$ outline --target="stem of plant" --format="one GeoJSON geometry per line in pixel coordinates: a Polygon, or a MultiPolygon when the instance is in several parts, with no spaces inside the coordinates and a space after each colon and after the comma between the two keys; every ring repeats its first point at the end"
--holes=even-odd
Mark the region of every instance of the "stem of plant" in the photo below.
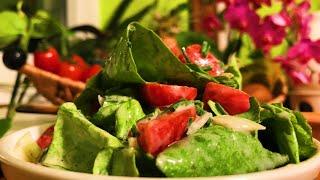
{"type": "Polygon", "coordinates": [[[15,112],[16,108],[16,98],[20,85],[21,78],[21,74],[19,71],[17,74],[16,80],[14,86],[14,88],[12,92],[10,102],[8,106],[8,110],[6,116],[7,120],[8,119],[14,118],[12,117],[14,116],[16,111],[15,112]]]}
{"type": "Polygon", "coordinates": [[[25,77],[23,82],[23,86],[19,97],[17,102],[16,106],[20,106],[21,103],[24,97],[27,90],[30,86],[30,80],[26,77],[25,77]]]}

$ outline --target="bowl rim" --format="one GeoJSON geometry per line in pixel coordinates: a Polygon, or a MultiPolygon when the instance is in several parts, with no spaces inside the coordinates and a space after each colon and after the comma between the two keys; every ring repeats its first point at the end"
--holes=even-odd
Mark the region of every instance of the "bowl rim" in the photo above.
{"type": "MultiPolygon", "coordinates": [[[[115,179],[122,180],[126,179],[135,180],[141,179],[148,180],[146,179],[159,180],[169,180],[178,179],[180,178],[175,178],[161,177],[163,178],[155,177],[135,177],[113,176],[95,175],[87,173],[69,171],[67,170],[63,170],[42,166],[42,165],[24,161],[13,156],[8,152],[7,153],[6,148],[0,148],[0,162],[5,164],[16,168],[25,172],[33,174],[44,175],[49,178],[62,179],[73,179],[76,177],[80,177],[84,179],[90,178],[101,179],[115,179]]],[[[267,176],[269,178],[273,179],[277,178],[279,173],[283,173],[284,170],[290,171],[290,174],[298,173],[297,170],[298,168],[300,173],[308,170],[310,166],[318,169],[319,172],[320,168],[320,142],[313,138],[314,141],[317,147],[317,151],[315,155],[308,159],[297,164],[289,164],[285,166],[279,168],[257,172],[248,173],[244,174],[232,175],[221,176],[201,177],[183,177],[183,179],[191,179],[206,180],[213,179],[217,180],[222,179],[235,179],[233,178],[242,179],[256,179],[267,176]]],[[[20,137],[26,133],[36,129],[42,128],[44,129],[54,124],[52,123],[45,124],[33,126],[19,130],[3,137],[0,141],[0,147],[4,147],[4,144],[14,137],[21,133],[20,137]]]]}

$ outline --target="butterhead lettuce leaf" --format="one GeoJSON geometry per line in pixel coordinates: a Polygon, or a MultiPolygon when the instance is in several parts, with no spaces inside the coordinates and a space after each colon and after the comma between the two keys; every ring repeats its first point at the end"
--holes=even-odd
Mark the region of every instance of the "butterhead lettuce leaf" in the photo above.
{"type": "Polygon", "coordinates": [[[174,144],[159,154],[156,160],[157,167],[168,177],[185,177],[208,176],[212,176],[240,174],[259,171],[276,168],[285,164],[289,161],[287,156],[272,152],[264,148],[258,140],[249,134],[233,131],[230,129],[217,125],[204,128],[174,144]]]}
{"type": "Polygon", "coordinates": [[[97,127],[89,121],[86,118],[76,107],[73,103],[64,103],[59,109],[56,124],[54,128],[54,134],[52,143],[49,148],[47,153],[42,162],[43,165],[50,167],[61,168],[73,171],[91,173],[97,155],[102,149],[109,148],[117,148],[122,146],[122,144],[118,139],[107,132],[97,127]]]}
{"type": "Polygon", "coordinates": [[[284,107],[280,104],[268,104],[263,106],[264,109],[262,114],[262,124],[268,129],[264,132],[260,133],[259,137],[264,145],[267,149],[272,149],[283,154],[288,154],[291,163],[297,163],[312,156],[316,151],[316,147],[313,142],[312,137],[311,127],[307,123],[304,117],[299,113],[288,109],[284,107]]]}

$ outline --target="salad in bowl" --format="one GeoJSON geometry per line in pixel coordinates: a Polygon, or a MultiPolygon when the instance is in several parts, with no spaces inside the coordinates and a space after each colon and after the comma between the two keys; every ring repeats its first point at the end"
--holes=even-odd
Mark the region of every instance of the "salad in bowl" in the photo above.
{"type": "MultiPolygon", "coordinates": [[[[174,177],[199,177],[233,175],[250,173],[274,169],[292,164],[297,164],[310,158],[316,153],[317,149],[312,138],[312,133],[310,127],[301,113],[286,108],[281,104],[266,104],[260,105],[258,101],[241,90],[241,75],[237,66],[237,61],[235,57],[231,58],[228,64],[223,64],[211,54],[210,49],[207,43],[190,45],[180,50],[176,44],[163,41],[153,32],[137,23],[131,23],[115,48],[110,58],[106,63],[103,70],[89,81],[86,88],[74,103],[70,102],[64,103],[59,109],[55,125],[46,130],[36,142],[31,142],[33,147],[28,149],[24,158],[47,167],[69,171],[115,176],[174,177]]],[[[19,148],[30,147],[30,143],[25,143],[19,148]]]]}

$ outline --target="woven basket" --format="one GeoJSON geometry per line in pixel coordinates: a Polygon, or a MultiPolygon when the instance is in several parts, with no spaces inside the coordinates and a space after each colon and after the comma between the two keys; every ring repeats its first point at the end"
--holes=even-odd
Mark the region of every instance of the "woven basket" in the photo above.
{"type": "Polygon", "coordinates": [[[28,76],[28,77],[33,83],[39,93],[41,94],[54,104],[59,105],[67,101],[73,101],[77,96],[77,95],[83,91],[85,87],[85,83],[78,81],[74,81],[57,75],[40,69],[34,66],[27,64],[26,64],[22,67],[21,67],[19,71],[24,74],[28,76]]]}

